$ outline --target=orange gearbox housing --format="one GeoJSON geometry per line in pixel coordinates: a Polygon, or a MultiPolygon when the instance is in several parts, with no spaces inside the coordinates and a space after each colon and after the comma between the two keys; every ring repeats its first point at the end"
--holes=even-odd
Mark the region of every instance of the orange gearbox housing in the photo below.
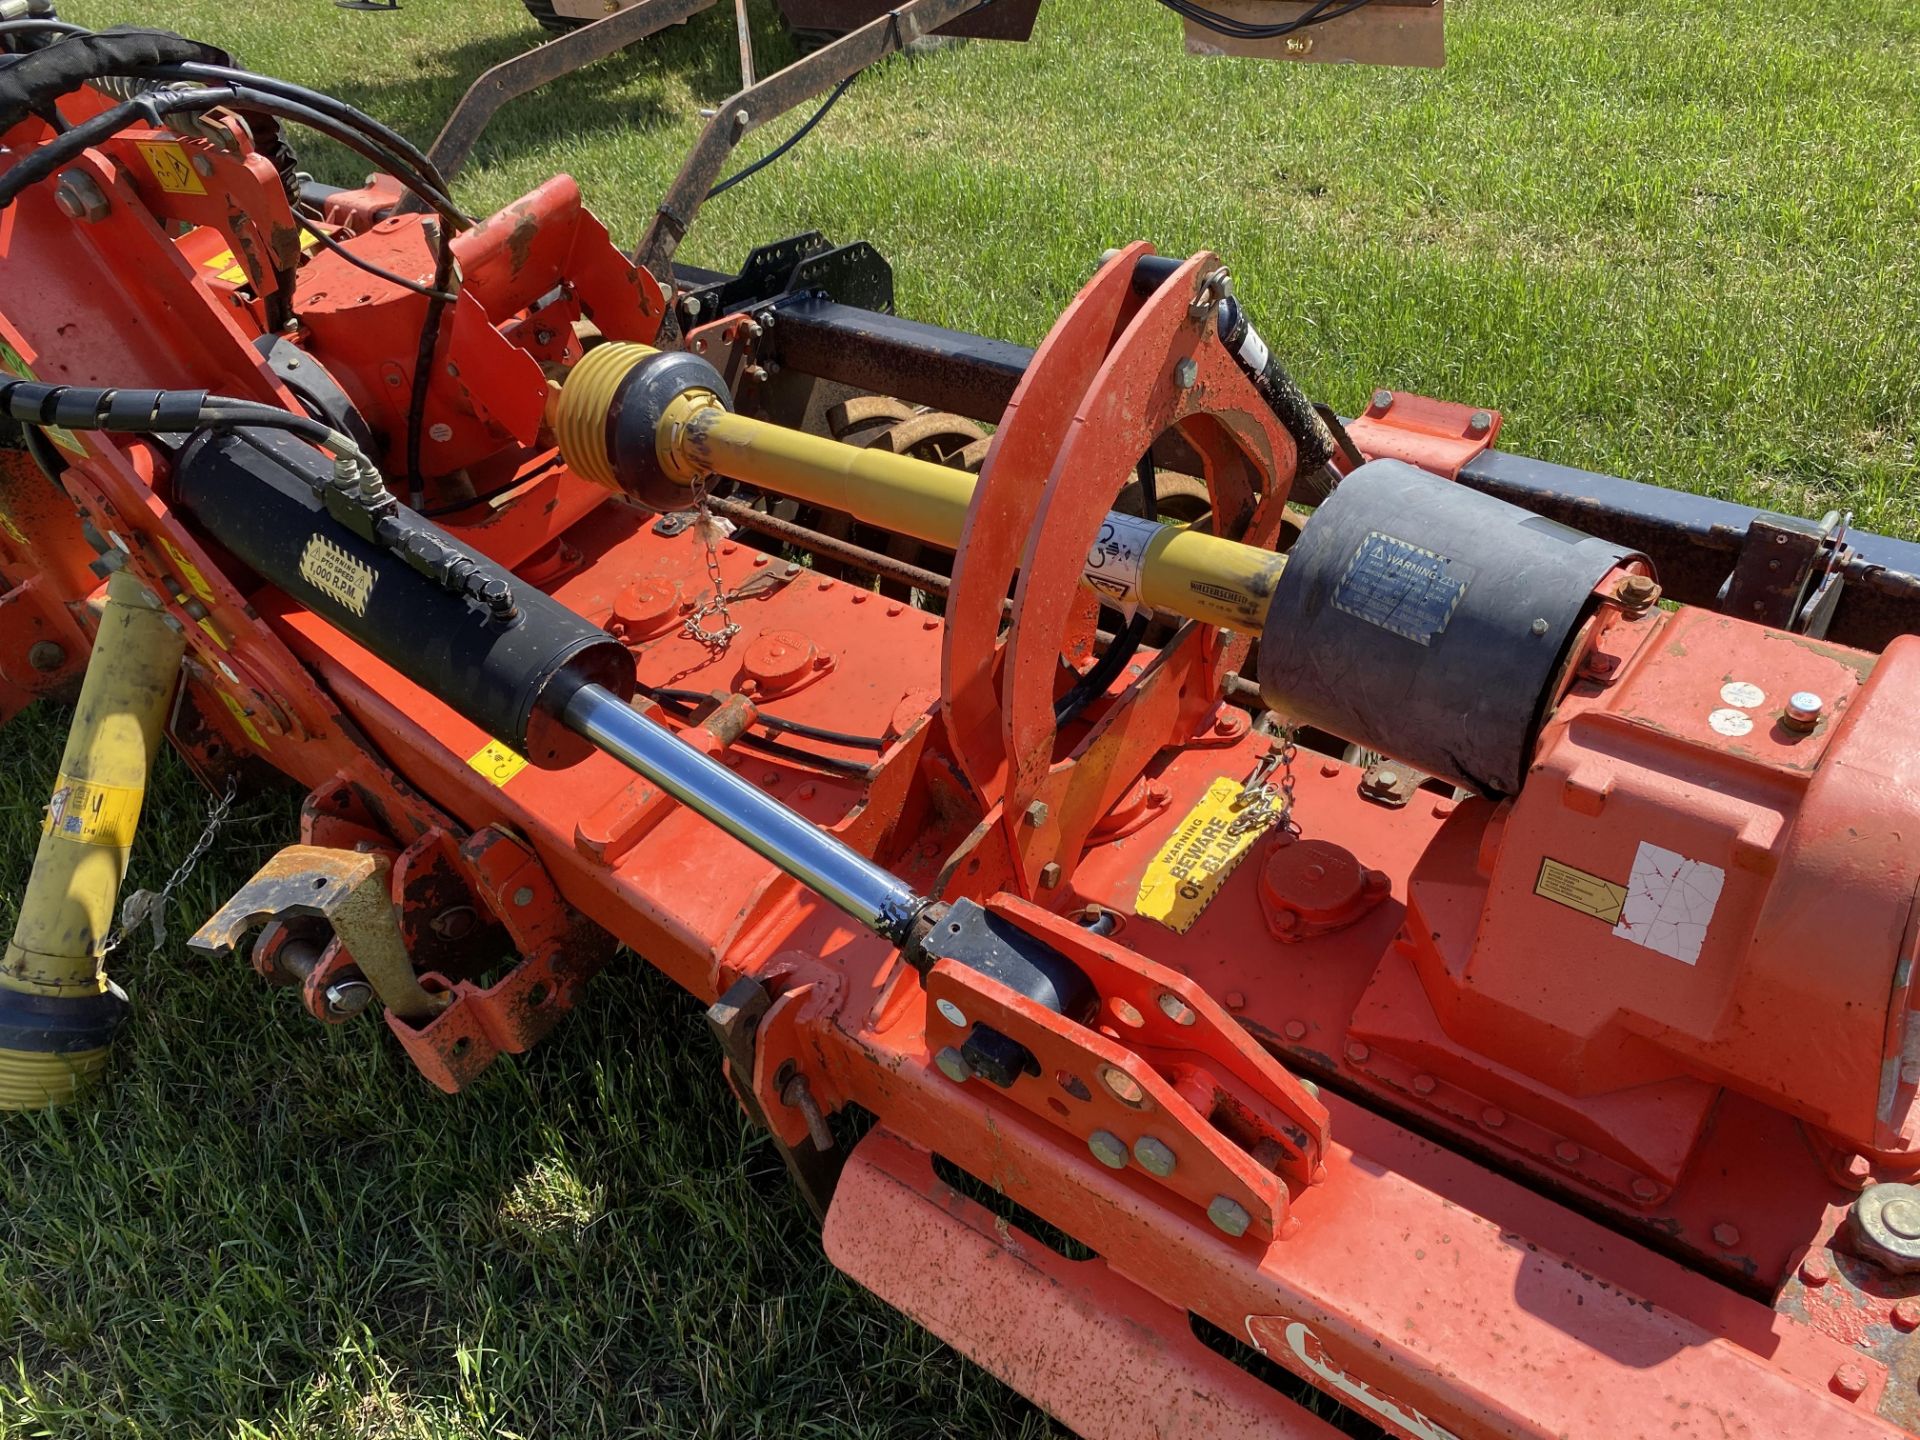
{"type": "Polygon", "coordinates": [[[1920,639],[1898,639],[1879,657],[1691,609],[1616,624],[1585,662],[1547,725],[1523,793],[1509,802],[1462,804],[1411,873],[1406,934],[1382,964],[1356,1015],[1355,1032],[1485,1096],[1537,1115],[1556,1106],[1565,1132],[1671,1185],[1724,1086],[1755,1097],[1868,1152],[1910,1149],[1916,1067],[1907,1060],[1920,876],[1920,756],[1911,744],[1920,689],[1920,639]],[[1819,697],[1823,714],[1809,732],[1786,722],[1786,700],[1799,691],[1819,697]]]}

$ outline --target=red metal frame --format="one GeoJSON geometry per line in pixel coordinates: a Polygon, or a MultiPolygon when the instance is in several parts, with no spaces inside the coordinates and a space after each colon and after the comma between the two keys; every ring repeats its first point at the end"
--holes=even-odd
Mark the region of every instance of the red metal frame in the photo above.
{"type": "MultiPolygon", "coordinates": [[[[1359,766],[1303,748],[1293,814],[1324,863],[1347,867],[1367,902],[1317,905],[1286,836],[1262,838],[1184,934],[1133,915],[1143,871],[1211,783],[1249,775],[1270,744],[1219,699],[1245,644],[1191,625],[1058,734],[1059,658],[1090,655],[1095,609],[1075,578],[1100,517],[1146,445],[1172,427],[1200,454],[1223,531],[1275,544],[1294,451],[1191,301],[1217,260],[1198,255],[1150,297],[1133,290],[1134,245],[1103,266],[1043,345],[989,449],[942,618],[725,539],[711,557],[743,632],[718,656],[672,623],[713,589],[702,531],[661,526],[564,470],[540,428],[545,379],[578,357],[575,319],[620,338],[651,339],[662,303],[559,178],[456,241],[463,274],[430,381],[435,488],[458,466],[491,497],[444,517],[452,533],[624,635],[648,684],[759,696],[733,704],[884,742],[771,757],[729,723],[663,722],[925,891],[975,898],[1073,958],[1096,982],[1103,1009],[1082,1027],[947,962],[921,980],[891,948],[602,755],[556,772],[521,766],[452,709],[229,562],[168,505],[167,455],[142,439],[73,436],[60,486],[10,460],[0,492],[0,712],[68,677],[84,651],[94,555],[71,511],[166,601],[192,646],[172,733],[203,775],[264,762],[312,789],[302,839],[390,855],[394,901],[418,970],[454,1003],[426,1024],[388,1023],[426,1074],[449,1089],[550,1027],[617,940],[708,1002],[749,976],[772,997],[740,1084],[787,1146],[809,1139],[793,1076],[822,1111],[858,1104],[882,1120],[850,1158],[826,1230],[835,1261],[1089,1434],[1278,1434],[1320,1440],[1328,1430],[1195,1342],[1195,1314],[1403,1436],[1883,1436],[1914,1427],[1915,1385],[1902,1313],[1920,1322],[1920,1282],[1881,1272],[1834,1238],[1859,1183],[1900,1169],[1913,1093],[1903,1073],[1905,994],[1875,1008],[1914,960],[1911,818],[1920,765],[1909,735],[1919,640],[1873,657],[1687,611],[1612,612],[1581,635],[1527,789],[1503,806],[1422,789],[1396,808],[1364,793],[1359,766]],[[1649,836],[1691,855],[1721,845],[1744,936],[1676,979],[1539,898],[1521,862],[1547,851],[1613,877],[1649,836]],[[1739,680],[1771,695],[1818,686],[1836,717],[1810,738],[1711,729],[1707,694],[1739,680]],[[1005,1090],[947,1078],[931,1058],[960,1035],[934,997],[1027,1043],[1043,1070],[1005,1090]],[[1098,1252],[1070,1263],[936,1178],[935,1153],[1098,1252]],[[834,656],[811,683],[763,685],[744,657],[773,645],[834,656]],[[1164,1147],[1165,1174],[1095,1159],[1095,1132],[1164,1147]],[[13,612],[69,649],[60,670],[24,672],[13,612]],[[1836,948],[1822,903],[1840,886],[1870,935],[1836,948]],[[503,974],[481,974],[481,938],[519,954],[503,974]],[[1119,919],[1104,939],[1073,922],[1093,908],[1119,919]],[[1247,1216],[1243,1234],[1207,1217],[1221,1199],[1247,1216]],[[1629,959],[1655,978],[1621,994],[1629,959]]],[[[281,206],[239,136],[186,199],[158,183],[130,133],[78,161],[111,202],[97,221],[68,218],[38,186],[0,216],[0,262],[48,281],[0,298],[0,338],[43,379],[200,387],[294,405],[254,347],[279,281],[255,263],[224,279],[223,253],[283,255],[281,206]]],[[[354,398],[394,451],[424,299],[314,254],[292,286],[307,355],[354,398]]],[[[1499,417],[1399,395],[1353,429],[1360,448],[1453,470],[1493,439],[1499,417]]],[[[380,219],[376,187],[339,208],[347,243],[403,274],[432,269],[420,218],[380,219]]],[[[34,119],[4,137],[17,155],[46,138],[34,119]]]]}

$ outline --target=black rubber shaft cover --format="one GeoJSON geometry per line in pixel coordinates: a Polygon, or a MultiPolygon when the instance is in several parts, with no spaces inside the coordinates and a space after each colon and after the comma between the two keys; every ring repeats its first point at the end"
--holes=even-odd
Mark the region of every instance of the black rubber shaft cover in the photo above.
{"type": "Polygon", "coordinates": [[[687,511],[696,507],[692,488],[675,480],[662,466],[658,452],[658,433],[669,403],[689,390],[709,390],[728,411],[734,406],[723,376],[705,358],[689,352],[660,352],[638,362],[619,383],[607,419],[607,452],[617,481],[627,494],[655,511],[687,511]]]}
{"type": "Polygon", "coordinates": [[[1395,460],[1378,460],[1354,470],[1313,514],[1292,550],[1274,594],[1260,643],[1259,680],[1263,698],[1275,711],[1486,795],[1516,793],[1529,766],[1557,671],[1604,575],[1638,554],[1395,460]]]}

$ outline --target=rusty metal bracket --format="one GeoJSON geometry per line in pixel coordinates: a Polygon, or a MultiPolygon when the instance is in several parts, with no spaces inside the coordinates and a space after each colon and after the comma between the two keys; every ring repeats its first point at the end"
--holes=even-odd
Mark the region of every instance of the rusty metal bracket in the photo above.
{"type": "Polygon", "coordinates": [[[1819,523],[1763,513],[1750,521],[1734,568],[1719,599],[1722,612],[1737,618],[1823,638],[1840,598],[1844,571],[1852,552],[1845,539],[1849,517],[1834,510],[1819,523]]]}
{"type": "Polygon", "coordinates": [[[707,1010],[707,1020],[726,1058],[729,1080],[750,1121],[768,1132],[802,1196],[817,1219],[825,1220],[846,1154],[831,1144],[831,1134],[811,1095],[806,1077],[798,1072],[783,1074],[780,1083],[783,1101],[802,1110],[807,1120],[811,1140],[803,1146],[788,1146],[755,1094],[754,1082],[759,1029],[773,1002],[763,984],[749,976],[742,976],[707,1010]]]}
{"type": "Polygon", "coordinates": [[[1458,478],[1463,468],[1495,443],[1502,423],[1500,412],[1384,389],[1374,391],[1365,414],[1348,423],[1347,433],[1353,443],[1368,459],[1395,458],[1451,480],[1458,478]]]}
{"type": "Polygon", "coordinates": [[[297,916],[325,920],[392,1016],[423,1023],[447,1006],[448,998],[427,993],[412,968],[389,895],[390,862],[382,855],[305,845],[284,847],[203,924],[189,941],[191,951],[212,957],[228,955],[247,932],[270,921],[297,916]]]}

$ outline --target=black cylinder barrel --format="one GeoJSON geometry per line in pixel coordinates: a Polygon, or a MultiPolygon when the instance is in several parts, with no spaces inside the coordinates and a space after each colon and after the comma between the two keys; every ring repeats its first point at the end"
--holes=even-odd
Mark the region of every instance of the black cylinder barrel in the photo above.
{"type": "Polygon", "coordinates": [[[464,573],[464,594],[449,588],[388,547],[367,539],[329,513],[320,493],[332,478],[332,462],[318,450],[281,432],[262,428],[201,432],[184,447],[174,471],[173,500],[242,563],[483,729],[545,768],[574,763],[592,748],[559,722],[567,701],[581,684],[594,683],[626,699],[634,690],[633,658],[619,640],[401,505],[387,511],[382,533],[397,544],[464,573]]]}
{"type": "Polygon", "coordinates": [[[1293,548],[1275,590],[1260,644],[1259,681],[1265,702],[1278,712],[1487,795],[1515,793],[1529,765],[1557,671],[1604,575],[1638,554],[1394,460],[1377,460],[1355,470],[1313,514],[1293,548]]]}

